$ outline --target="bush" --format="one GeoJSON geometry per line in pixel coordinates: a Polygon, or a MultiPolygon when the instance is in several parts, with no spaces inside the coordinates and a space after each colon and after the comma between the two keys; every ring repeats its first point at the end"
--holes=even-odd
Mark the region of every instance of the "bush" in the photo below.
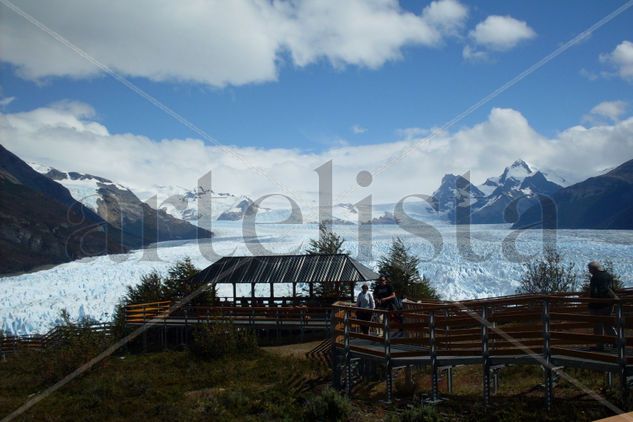
{"type": "Polygon", "coordinates": [[[419,406],[405,411],[399,414],[393,414],[386,418],[387,422],[440,422],[442,419],[434,406],[419,406]]]}
{"type": "Polygon", "coordinates": [[[574,264],[570,262],[566,264],[563,262],[564,256],[555,249],[548,246],[544,251],[544,255],[538,260],[526,264],[525,272],[520,281],[520,286],[517,290],[517,293],[535,294],[546,294],[570,291],[576,287],[577,276],[574,264]]]}
{"type": "Polygon", "coordinates": [[[22,367],[25,374],[31,374],[37,378],[41,385],[46,385],[58,381],[105,350],[111,343],[111,339],[105,331],[96,331],[91,329],[92,320],[71,321],[67,311],[62,310],[60,317],[60,324],[56,327],[58,334],[57,340],[44,350],[23,350],[15,354],[13,364],[18,367],[22,367]]]}
{"type": "Polygon", "coordinates": [[[217,359],[226,356],[243,353],[251,353],[257,350],[257,344],[255,336],[252,332],[238,329],[232,324],[228,322],[217,322],[213,323],[200,324],[194,327],[192,333],[192,342],[190,346],[190,350],[194,356],[202,359],[209,360],[217,359]]]}
{"type": "MultiPolygon", "coordinates": [[[[115,308],[112,321],[115,338],[121,338],[131,332],[126,326],[125,312],[127,305],[163,301],[176,301],[181,300],[197,290],[206,283],[192,282],[191,278],[199,272],[188,257],[186,257],[169,268],[165,277],[155,270],[141,277],[140,283],[134,286],[128,286],[126,294],[115,308]]],[[[209,285],[207,289],[203,289],[188,303],[194,306],[209,306],[215,304],[216,292],[215,285],[209,285]]]]}
{"type": "Polygon", "coordinates": [[[334,389],[327,387],[319,395],[308,401],[305,408],[304,417],[305,421],[344,421],[348,419],[351,413],[352,408],[348,399],[344,397],[334,389]]]}

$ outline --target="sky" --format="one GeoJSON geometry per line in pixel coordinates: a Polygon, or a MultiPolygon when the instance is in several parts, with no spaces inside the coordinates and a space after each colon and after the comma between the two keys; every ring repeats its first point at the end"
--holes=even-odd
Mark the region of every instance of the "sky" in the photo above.
{"type": "Polygon", "coordinates": [[[335,201],[354,202],[371,193],[376,202],[395,201],[408,194],[433,193],[445,173],[469,174],[475,184],[498,174],[518,157],[576,182],[633,158],[633,6],[624,0],[584,1],[349,0],[287,1],[109,1],[51,0],[47,2],[0,0],[0,143],[27,161],[104,176],[137,190],[150,190],[156,185],[195,186],[199,177],[211,170],[215,189],[254,196],[279,192],[294,195],[318,190],[316,168],[333,159],[335,201]],[[374,175],[370,186],[359,187],[355,176],[363,169],[374,175]],[[481,99],[503,87],[495,96],[480,104],[481,99]],[[594,31],[578,36],[597,23],[594,31]]]}

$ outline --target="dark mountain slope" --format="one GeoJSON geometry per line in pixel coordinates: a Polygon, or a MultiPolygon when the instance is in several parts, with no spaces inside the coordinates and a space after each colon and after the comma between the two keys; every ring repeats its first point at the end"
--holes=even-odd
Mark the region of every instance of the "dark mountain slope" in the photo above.
{"type": "Polygon", "coordinates": [[[633,160],[629,160],[606,174],[588,179],[584,181],[555,192],[551,197],[554,205],[554,209],[548,206],[546,201],[544,207],[537,205],[527,210],[513,227],[518,228],[531,228],[606,229],[633,229],[633,160]],[[542,209],[551,210],[542,213],[542,209]]]}
{"type": "Polygon", "coordinates": [[[17,179],[8,174],[4,169],[0,169],[0,273],[9,273],[28,270],[38,266],[66,262],[77,258],[108,253],[117,253],[126,252],[120,242],[119,233],[111,228],[103,220],[99,222],[86,220],[85,210],[81,205],[69,207],[51,198],[20,183],[16,183],[17,179]]]}
{"type": "Polygon", "coordinates": [[[204,238],[212,237],[212,232],[197,227],[186,221],[174,217],[168,214],[163,210],[158,210],[143,202],[129,189],[112,181],[102,177],[74,172],[63,172],[56,169],[51,169],[44,174],[51,179],[67,187],[75,197],[85,205],[93,210],[102,218],[112,225],[123,232],[125,241],[133,242],[137,239],[136,243],[128,246],[136,247],[156,242],[163,241],[204,238]],[[79,181],[83,187],[91,186],[93,187],[80,193],[73,189],[79,181]],[[89,196],[84,198],[90,189],[94,189],[89,196]]]}

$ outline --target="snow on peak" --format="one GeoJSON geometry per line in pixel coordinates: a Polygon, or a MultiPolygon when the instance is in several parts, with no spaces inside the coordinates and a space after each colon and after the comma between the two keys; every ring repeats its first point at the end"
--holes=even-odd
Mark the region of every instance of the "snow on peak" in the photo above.
{"type": "Polygon", "coordinates": [[[37,172],[43,174],[45,174],[52,170],[52,168],[35,162],[28,162],[27,164],[37,172]]]}
{"type": "Polygon", "coordinates": [[[500,183],[505,183],[505,181],[509,179],[513,179],[520,182],[526,177],[530,176],[535,172],[532,167],[522,160],[518,159],[511,164],[511,166],[505,168],[503,173],[500,178],[500,183]]]}
{"type": "Polygon", "coordinates": [[[120,190],[129,191],[127,187],[124,186],[102,177],[70,171],[70,172],[63,171],[36,163],[32,162],[28,164],[38,172],[48,177],[67,188],[74,199],[93,211],[98,212],[98,200],[102,199],[99,189],[104,186],[113,187],[120,190]]]}

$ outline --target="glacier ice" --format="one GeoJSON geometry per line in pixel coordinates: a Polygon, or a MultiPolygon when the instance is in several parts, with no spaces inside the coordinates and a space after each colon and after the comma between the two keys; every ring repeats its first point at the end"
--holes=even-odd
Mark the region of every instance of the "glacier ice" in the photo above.
{"type": "MultiPolygon", "coordinates": [[[[104,321],[110,320],[115,306],[126,291],[127,286],[136,284],[141,276],[154,269],[163,273],[177,260],[189,256],[197,267],[203,268],[211,264],[195,241],[173,241],[159,244],[153,249],[136,250],[126,254],[86,258],[28,274],[0,278],[0,327],[4,332],[24,334],[45,332],[54,326],[62,309],[66,309],[72,318],[84,317],[104,321]]],[[[511,232],[506,225],[471,225],[469,234],[464,226],[443,225],[439,224],[434,227],[443,235],[441,249],[435,258],[433,246],[426,240],[409,233],[395,225],[352,226],[348,225],[335,226],[334,230],[347,240],[344,246],[355,258],[358,254],[358,229],[372,229],[371,256],[360,260],[370,267],[375,267],[377,261],[388,249],[394,236],[400,236],[423,260],[419,268],[446,299],[479,298],[514,293],[523,270],[522,263],[507,259],[504,255],[503,242],[511,232]],[[472,248],[469,254],[464,251],[469,242],[472,248]]],[[[318,236],[318,226],[313,224],[257,224],[257,237],[243,234],[241,222],[214,222],[215,239],[201,242],[202,247],[211,245],[218,255],[250,255],[255,245],[263,249],[256,253],[299,253],[307,247],[308,240],[318,236]]],[[[560,230],[546,235],[553,237],[564,256],[575,263],[580,273],[588,261],[610,259],[628,287],[633,285],[633,231],[560,230]]],[[[524,255],[538,254],[543,248],[543,232],[535,230],[521,232],[516,243],[517,253],[524,255]]],[[[231,296],[232,288],[226,285],[219,288],[219,295],[231,296]]],[[[251,287],[244,284],[237,292],[248,296],[251,287]]],[[[268,286],[258,286],[257,291],[266,294],[268,286]]],[[[278,286],[275,293],[281,293],[282,286],[278,286]]]]}

